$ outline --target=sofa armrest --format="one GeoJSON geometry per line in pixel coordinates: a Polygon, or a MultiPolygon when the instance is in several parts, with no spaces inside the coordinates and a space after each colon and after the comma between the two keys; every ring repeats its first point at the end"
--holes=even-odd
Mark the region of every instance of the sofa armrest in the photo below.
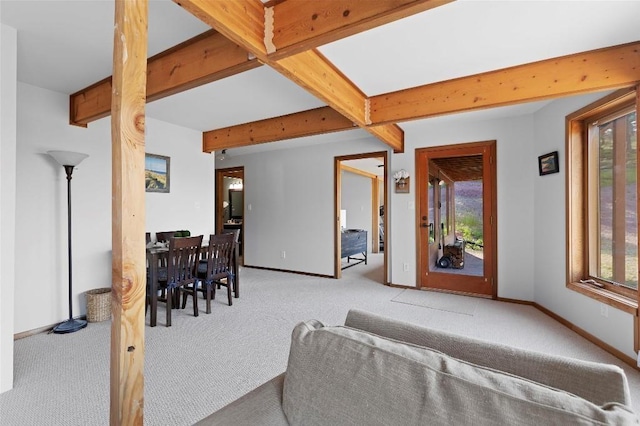
{"type": "Polygon", "coordinates": [[[275,426],[288,426],[289,424],[282,409],[282,401],[284,377],[284,373],[267,382],[198,422],[195,424],[200,426],[229,425],[252,425],[275,426]]]}
{"type": "Polygon", "coordinates": [[[618,366],[585,361],[564,357],[544,354],[480,340],[419,326],[354,309],[349,311],[345,322],[345,326],[375,334],[383,337],[434,349],[455,358],[475,364],[501,371],[577,395],[597,405],[615,402],[631,406],[630,392],[624,371],[618,366]]]}

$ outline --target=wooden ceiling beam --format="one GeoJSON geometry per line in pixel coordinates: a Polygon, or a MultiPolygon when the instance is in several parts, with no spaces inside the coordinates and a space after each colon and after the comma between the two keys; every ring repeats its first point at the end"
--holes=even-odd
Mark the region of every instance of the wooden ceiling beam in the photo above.
{"type": "Polygon", "coordinates": [[[381,0],[375,1],[297,0],[287,0],[266,8],[267,19],[265,41],[270,60],[275,60],[321,46],[348,36],[452,2],[454,0],[381,0]]]}
{"type": "Polygon", "coordinates": [[[373,124],[394,123],[448,114],[555,98],[630,86],[640,81],[640,41],[551,59],[407,89],[375,96],[370,98],[370,119],[373,124]]]}
{"type": "Polygon", "coordinates": [[[186,10],[252,53],[261,61],[270,66],[314,95],[331,107],[393,148],[395,152],[403,152],[404,145],[403,132],[395,125],[384,125],[369,129],[366,111],[368,111],[366,95],[317,50],[313,49],[275,60],[268,57],[264,31],[265,27],[264,21],[259,22],[260,9],[264,18],[266,9],[260,0],[236,0],[232,2],[212,2],[205,0],[173,0],[186,10]]]}
{"type": "Polygon", "coordinates": [[[354,123],[330,107],[323,107],[315,109],[258,121],[209,131],[203,133],[203,151],[208,153],[218,150],[245,146],[333,132],[354,129],[354,123]]]}
{"type": "Polygon", "coordinates": [[[208,0],[172,0],[177,4],[202,21],[221,33],[230,40],[246,49],[262,61],[266,59],[265,36],[265,8],[263,3],[259,0],[212,1],[208,0]]]}
{"type": "MultiPolygon", "coordinates": [[[[148,59],[147,72],[147,102],[155,100],[261,66],[255,58],[250,59],[246,50],[232,42],[228,38],[214,30],[210,30],[154,56],[148,59]]],[[[111,110],[112,79],[109,77],[70,95],[70,123],[74,125],[85,126],[89,123],[110,114],[111,110]]]]}
{"type": "Polygon", "coordinates": [[[389,124],[369,126],[363,128],[371,134],[387,144],[394,150],[394,153],[404,153],[404,131],[396,124],[389,123],[389,124]]]}
{"type": "Polygon", "coordinates": [[[277,61],[269,62],[269,65],[300,86],[335,109],[353,122],[362,127],[366,126],[366,116],[365,112],[366,96],[363,92],[317,50],[313,49],[277,61]]]}

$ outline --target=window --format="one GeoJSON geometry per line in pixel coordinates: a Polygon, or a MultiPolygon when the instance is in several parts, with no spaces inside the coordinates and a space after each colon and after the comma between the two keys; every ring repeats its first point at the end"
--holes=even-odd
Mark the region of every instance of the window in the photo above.
{"type": "Polygon", "coordinates": [[[589,274],[594,277],[634,289],[638,286],[637,190],[636,180],[637,170],[636,154],[637,146],[635,105],[617,112],[614,117],[607,117],[589,125],[588,133],[589,137],[588,156],[595,158],[588,169],[589,227],[590,256],[589,261],[589,274]]]}
{"type": "Polygon", "coordinates": [[[638,284],[638,252],[637,119],[635,90],[623,89],[567,117],[567,185],[568,279],[568,287],[635,314],[638,284]]]}
{"type": "Polygon", "coordinates": [[[446,180],[442,180],[439,182],[440,190],[440,198],[439,202],[440,208],[440,220],[442,224],[442,228],[445,235],[449,235],[451,231],[450,220],[450,186],[446,180]]]}
{"type": "Polygon", "coordinates": [[[429,240],[429,244],[435,243],[435,228],[434,230],[435,222],[435,210],[434,206],[435,202],[435,191],[437,187],[435,177],[431,176],[430,175],[428,185],[428,212],[429,240]]]}

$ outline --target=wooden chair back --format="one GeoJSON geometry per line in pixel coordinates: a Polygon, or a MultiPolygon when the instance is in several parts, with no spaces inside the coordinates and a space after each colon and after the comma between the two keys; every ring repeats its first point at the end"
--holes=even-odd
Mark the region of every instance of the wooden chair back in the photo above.
{"type": "Polygon", "coordinates": [[[240,229],[226,229],[221,233],[226,234],[230,234],[234,235],[234,241],[235,245],[237,245],[239,241],[240,229]]]}
{"type": "Polygon", "coordinates": [[[207,266],[206,281],[212,281],[219,280],[233,274],[232,265],[235,242],[235,234],[227,233],[229,234],[211,234],[209,238],[209,244],[206,254],[207,266]]]}
{"type": "Polygon", "coordinates": [[[167,286],[173,288],[193,284],[197,281],[197,267],[200,257],[200,253],[203,235],[193,237],[173,238],[169,238],[169,249],[167,255],[167,286]]]}

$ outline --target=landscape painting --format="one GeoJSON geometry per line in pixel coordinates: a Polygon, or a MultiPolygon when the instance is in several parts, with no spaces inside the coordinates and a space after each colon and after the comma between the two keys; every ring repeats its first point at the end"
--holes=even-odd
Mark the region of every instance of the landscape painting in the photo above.
{"type": "Polygon", "coordinates": [[[170,193],[170,157],[145,153],[145,188],[146,192],[157,192],[170,193]]]}
{"type": "Polygon", "coordinates": [[[538,157],[539,163],[539,172],[540,176],[559,172],[558,154],[557,150],[548,154],[543,155],[538,157]]]}

